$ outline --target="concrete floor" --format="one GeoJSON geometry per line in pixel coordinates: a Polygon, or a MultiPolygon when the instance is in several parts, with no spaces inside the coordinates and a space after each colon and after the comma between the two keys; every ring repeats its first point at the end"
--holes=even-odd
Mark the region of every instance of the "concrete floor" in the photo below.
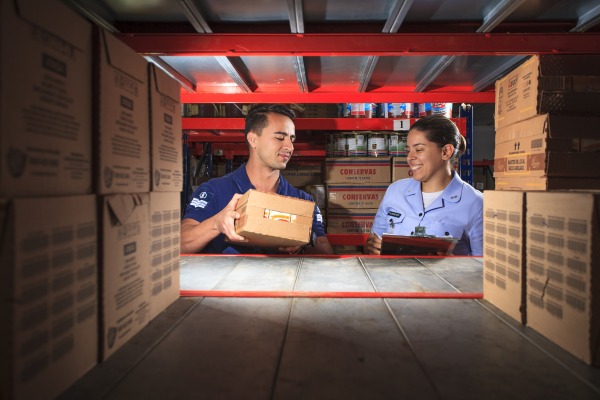
{"type": "MultiPolygon", "coordinates": [[[[182,297],[152,322],[128,344],[85,376],[63,395],[62,399],[357,399],[600,399],[600,370],[588,367],[530,329],[518,324],[484,300],[462,299],[338,298],[270,298],[182,297]]],[[[181,287],[185,290],[315,291],[336,292],[482,292],[482,258],[449,258],[435,259],[359,257],[335,258],[287,257],[282,258],[199,256],[181,258],[181,287]]]]}

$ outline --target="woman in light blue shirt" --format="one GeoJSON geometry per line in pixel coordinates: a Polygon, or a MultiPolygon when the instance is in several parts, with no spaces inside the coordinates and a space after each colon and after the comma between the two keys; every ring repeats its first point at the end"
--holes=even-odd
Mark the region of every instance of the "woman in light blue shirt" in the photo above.
{"type": "Polygon", "coordinates": [[[453,121],[437,114],[420,119],[410,128],[407,139],[407,159],[412,178],[399,180],[389,186],[376,214],[372,230],[367,239],[365,250],[369,254],[380,254],[382,233],[392,233],[398,235],[414,235],[416,227],[425,227],[426,234],[439,237],[448,236],[460,238],[453,251],[454,255],[466,255],[481,256],[483,244],[483,195],[468,184],[462,181],[454,169],[454,164],[465,150],[466,143],[453,121]]]}

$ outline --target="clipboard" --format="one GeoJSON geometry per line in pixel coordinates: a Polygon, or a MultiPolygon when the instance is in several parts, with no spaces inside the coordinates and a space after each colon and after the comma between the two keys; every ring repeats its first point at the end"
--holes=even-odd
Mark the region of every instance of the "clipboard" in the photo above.
{"type": "Polygon", "coordinates": [[[382,236],[381,255],[436,255],[440,253],[450,254],[459,240],[458,238],[448,237],[416,236],[410,236],[396,235],[384,233],[382,236]]]}

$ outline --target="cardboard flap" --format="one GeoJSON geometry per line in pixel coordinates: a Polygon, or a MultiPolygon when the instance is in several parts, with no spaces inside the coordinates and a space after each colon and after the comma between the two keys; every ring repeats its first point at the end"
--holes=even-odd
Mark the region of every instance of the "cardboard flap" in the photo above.
{"type": "Polygon", "coordinates": [[[101,50],[102,54],[106,59],[107,64],[115,68],[128,75],[132,78],[142,83],[146,82],[147,66],[147,62],[144,58],[140,56],[132,49],[108,32],[100,29],[100,36],[101,50]]]}
{"type": "Polygon", "coordinates": [[[153,79],[151,80],[154,84],[153,90],[162,95],[167,97],[176,103],[180,103],[180,87],[178,83],[173,79],[161,70],[155,65],[149,62],[149,68],[150,74],[153,79]]]}
{"type": "Polygon", "coordinates": [[[137,194],[132,194],[130,195],[123,195],[107,196],[106,200],[108,208],[111,214],[115,219],[120,226],[126,223],[129,218],[133,213],[136,208],[144,203],[143,197],[137,194]]]}
{"type": "Polygon", "coordinates": [[[31,24],[43,30],[59,37],[72,46],[80,50],[89,48],[91,44],[91,24],[73,11],[59,2],[50,2],[34,0],[13,0],[18,16],[31,24]],[[60,15],[68,16],[68,20],[61,18],[53,18],[49,17],[57,14],[57,7],[61,7],[60,15]]]}

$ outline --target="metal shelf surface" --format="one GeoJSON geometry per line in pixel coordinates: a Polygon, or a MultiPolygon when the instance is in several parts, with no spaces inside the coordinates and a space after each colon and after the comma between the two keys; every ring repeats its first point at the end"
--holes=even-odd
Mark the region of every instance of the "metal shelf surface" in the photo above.
{"type": "MultiPolygon", "coordinates": [[[[300,298],[204,298],[180,298],[118,352],[93,370],[63,395],[60,399],[163,399],[167,398],[304,399],[381,399],[398,398],[433,399],[566,399],[596,399],[600,394],[600,371],[586,366],[530,329],[515,322],[484,300],[428,299],[300,298]]],[[[182,288],[221,290],[253,290],[465,292],[482,290],[482,259],[466,257],[434,258],[388,258],[366,257],[325,258],[313,257],[183,256],[181,267],[182,288]]]]}

